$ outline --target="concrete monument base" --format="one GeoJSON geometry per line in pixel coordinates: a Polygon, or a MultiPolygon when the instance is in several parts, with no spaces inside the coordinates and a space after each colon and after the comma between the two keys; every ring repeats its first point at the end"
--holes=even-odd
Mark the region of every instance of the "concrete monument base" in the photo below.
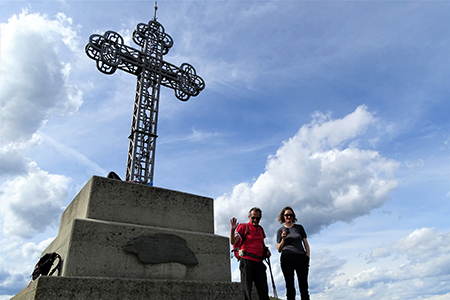
{"type": "MultiPolygon", "coordinates": [[[[113,278],[89,277],[68,277],[42,276],[32,283],[25,294],[25,289],[10,300],[111,300],[149,300],[153,299],[158,300],[172,300],[176,299],[185,300],[233,300],[242,298],[242,291],[240,287],[240,283],[224,282],[211,282],[164,280],[131,279],[113,278]]],[[[258,298],[255,294],[254,299],[258,298]]]]}
{"type": "Polygon", "coordinates": [[[47,300],[76,299],[119,299],[153,299],[212,300],[241,298],[242,294],[239,283],[231,283],[229,238],[214,234],[213,199],[180,192],[94,176],[88,182],[78,194],[62,215],[58,236],[52,242],[43,253],[57,252],[62,258],[62,270],[50,277],[42,276],[33,282],[25,294],[25,289],[11,299],[18,300],[43,299],[47,300]]]}

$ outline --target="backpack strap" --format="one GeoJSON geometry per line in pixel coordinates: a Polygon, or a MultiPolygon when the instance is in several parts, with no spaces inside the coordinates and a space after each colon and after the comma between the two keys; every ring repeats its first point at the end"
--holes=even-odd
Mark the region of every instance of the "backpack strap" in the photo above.
{"type": "Polygon", "coordinates": [[[240,239],[242,239],[241,243],[241,247],[242,246],[245,240],[245,238],[247,235],[249,231],[249,226],[247,222],[246,224],[246,230],[243,237],[240,239]]]}
{"type": "Polygon", "coordinates": [[[58,259],[58,263],[57,264],[53,269],[48,275],[48,276],[52,276],[57,270],[58,272],[58,276],[60,276],[61,267],[61,263],[62,261],[61,257],[58,253],[54,253],[56,254],[55,256],[55,260],[58,259]]]}

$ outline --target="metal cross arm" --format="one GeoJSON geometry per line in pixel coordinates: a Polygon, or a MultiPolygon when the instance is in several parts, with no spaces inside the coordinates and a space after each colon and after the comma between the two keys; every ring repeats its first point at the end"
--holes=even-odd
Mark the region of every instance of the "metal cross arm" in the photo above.
{"type": "MultiPolygon", "coordinates": [[[[179,100],[186,101],[192,96],[196,96],[205,88],[205,84],[202,78],[196,74],[195,68],[188,63],[184,63],[179,67],[164,61],[157,62],[156,58],[152,57],[146,57],[146,53],[123,44],[123,39],[121,35],[113,31],[108,31],[103,35],[94,34],[90,36],[89,42],[86,46],[85,50],[87,54],[91,59],[96,60],[98,70],[105,74],[112,74],[118,69],[137,76],[142,73],[143,68],[153,73],[161,72],[161,85],[171,88],[174,90],[176,96],[179,100]]],[[[173,43],[171,38],[166,34],[170,39],[165,48],[167,50],[162,54],[167,54],[169,49],[173,43]]],[[[137,34],[137,28],[133,34],[133,40],[139,45],[138,41],[142,43],[140,39],[135,38],[137,34]]],[[[138,29],[142,25],[147,25],[140,23],[138,29]]],[[[157,21],[149,21],[153,23],[157,21]]]]}
{"type": "Polygon", "coordinates": [[[133,41],[140,46],[141,51],[125,45],[121,35],[113,31],[107,31],[104,35],[92,34],[85,48],[86,53],[91,59],[95,60],[98,70],[106,74],[112,74],[118,69],[137,76],[137,81],[128,155],[127,165],[126,180],[144,184],[153,184],[154,161],[157,132],[157,125],[160,89],[161,85],[173,89],[177,98],[182,101],[187,101],[192,96],[196,96],[206,87],[203,79],[197,75],[194,67],[187,63],[183,63],[178,67],[163,60],[163,55],[167,54],[173,43],[172,38],[164,32],[164,27],[154,19],[147,24],[139,23],[133,33],[133,41]]]}

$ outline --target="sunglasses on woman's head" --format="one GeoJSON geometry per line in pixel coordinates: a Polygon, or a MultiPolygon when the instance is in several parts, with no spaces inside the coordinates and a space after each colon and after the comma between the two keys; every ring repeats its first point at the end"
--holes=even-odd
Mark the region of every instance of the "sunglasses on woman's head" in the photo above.
{"type": "Polygon", "coordinates": [[[286,214],[283,216],[288,217],[292,217],[295,215],[291,214],[286,214]]]}

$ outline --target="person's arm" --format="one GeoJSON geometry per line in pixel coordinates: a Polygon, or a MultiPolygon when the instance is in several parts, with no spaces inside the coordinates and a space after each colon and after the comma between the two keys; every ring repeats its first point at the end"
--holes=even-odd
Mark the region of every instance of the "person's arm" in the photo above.
{"type": "Polygon", "coordinates": [[[307,256],[310,257],[310,248],[309,244],[307,240],[307,238],[303,238],[303,243],[305,247],[306,253],[307,256]]]}
{"type": "Polygon", "coordinates": [[[230,242],[233,246],[240,238],[240,237],[235,231],[237,227],[237,220],[236,218],[232,218],[230,221],[230,242]]]}
{"type": "Polygon", "coordinates": [[[284,247],[285,241],[287,234],[285,230],[282,230],[281,233],[281,240],[278,244],[277,242],[277,251],[280,252],[281,252],[283,247],[284,247]]]}

